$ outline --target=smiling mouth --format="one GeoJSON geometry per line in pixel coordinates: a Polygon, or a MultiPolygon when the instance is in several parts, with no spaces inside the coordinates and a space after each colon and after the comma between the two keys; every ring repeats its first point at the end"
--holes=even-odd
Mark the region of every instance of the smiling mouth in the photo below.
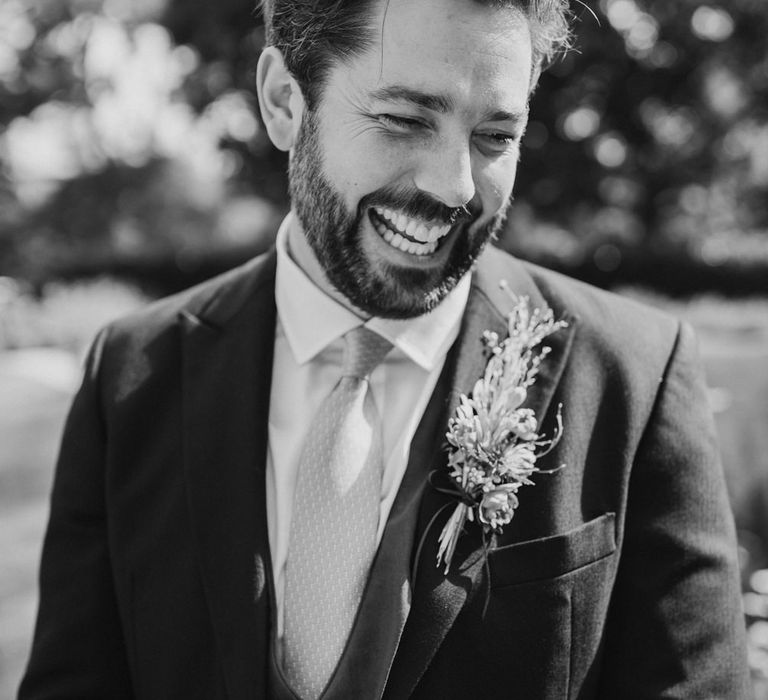
{"type": "Polygon", "coordinates": [[[369,216],[374,227],[384,241],[392,247],[409,254],[420,256],[427,256],[435,252],[451,230],[451,224],[439,224],[407,216],[402,212],[385,207],[376,206],[369,209],[369,216]]]}

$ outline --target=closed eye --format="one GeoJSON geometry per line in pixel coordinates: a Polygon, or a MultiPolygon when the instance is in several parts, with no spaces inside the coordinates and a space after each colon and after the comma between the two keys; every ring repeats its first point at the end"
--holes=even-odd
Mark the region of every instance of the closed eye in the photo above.
{"type": "Polygon", "coordinates": [[[518,136],[505,133],[497,132],[488,132],[477,135],[482,138],[487,139],[492,142],[503,145],[511,144],[517,141],[518,136]]]}
{"type": "Polygon", "coordinates": [[[378,117],[379,121],[391,127],[402,130],[413,130],[423,128],[427,126],[422,120],[410,117],[390,114],[379,114],[378,117]]]}
{"type": "Polygon", "coordinates": [[[508,152],[519,144],[519,135],[502,132],[479,132],[475,137],[481,148],[496,154],[500,154],[508,152]]]}

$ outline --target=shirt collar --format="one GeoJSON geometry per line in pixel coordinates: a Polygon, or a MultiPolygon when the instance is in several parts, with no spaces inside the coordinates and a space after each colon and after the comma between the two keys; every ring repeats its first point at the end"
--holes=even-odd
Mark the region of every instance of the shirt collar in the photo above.
{"type": "Polygon", "coordinates": [[[287,241],[288,230],[293,213],[288,213],[277,234],[276,304],[281,325],[297,364],[305,364],[338,338],[362,323],[388,340],[414,362],[427,371],[434,369],[457,337],[470,289],[470,273],[465,274],[457,285],[433,311],[411,319],[399,320],[374,317],[365,321],[319,289],[289,256],[287,241]]]}

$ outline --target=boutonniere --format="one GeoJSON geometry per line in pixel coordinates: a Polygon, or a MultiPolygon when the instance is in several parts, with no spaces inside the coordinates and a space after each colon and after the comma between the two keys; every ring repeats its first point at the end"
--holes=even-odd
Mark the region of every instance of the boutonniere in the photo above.
{"type": "Polygon", "coordinates": [[[448,424],[448,487],[437,487],[459,501],[440,535],[437,565],[444,563],[447,574],[460,535],[467,521],[479,523],[483,530],[484,542],[490,533],[499,533],[511,521],[518,504],[518,491],[524,486],[533,485],[532,474],[543,471],[536,466],[537,460],[556,445],[562,434],[562,404],[558,407],[555,432],[549,439],[540,433],[533,410],[524,406],[528,390],[535,382],[540,368],[551,348],[541,345],[545,338],[568,324],[562,320],[555,320],[551,309],[530,309],[528,297],[518,297],[502,282],[514,305],[508,316],[508,337],[500,341],[498,334],[486,331],[482,336],[490,357],[484,373],[475,384],[470,396],[461,395],[460,403],[448,424]]]}

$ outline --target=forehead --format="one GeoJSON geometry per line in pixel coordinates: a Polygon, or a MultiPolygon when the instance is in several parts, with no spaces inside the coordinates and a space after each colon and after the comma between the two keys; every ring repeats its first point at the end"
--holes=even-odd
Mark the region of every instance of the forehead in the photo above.
{"type": "Polygon", "coordinates": [[[364,53],[349,59],[337,66],[339,81],[330,80],[328,86],[351,90],[361,99],[387,94],[387,88],[395,86],[442,97],[454,108],[490,108],[522,111],[527,102],[532,64],[532,48],[528,21],[518,8],[496,8],[473,0],[378,0],[371,21],[373,41],[364,53]]]}

